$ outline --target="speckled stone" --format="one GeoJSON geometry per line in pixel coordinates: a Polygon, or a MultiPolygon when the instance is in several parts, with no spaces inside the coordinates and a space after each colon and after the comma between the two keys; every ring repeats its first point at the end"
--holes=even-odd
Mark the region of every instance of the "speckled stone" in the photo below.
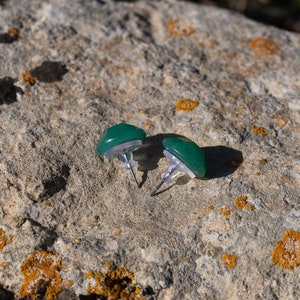
{"type": "MultiPolygon", "coordinates": [[[[114,270],[128,270],[124,283],[124,290],[139,299],[300,299],[300,268],[284,269],[272,263],[272,252],[287,230],[300,231],[300,134],[300,82],[300,35],[260,24],[228,11],[181,1],[148,1],[126,2],[82,0],[7,0],[0,3],[0,292],[20,298],[19,291],[24,282],[20,266],[37,250],[52,252],[61,259],[61,270],[56,270],[62,281],[58,299],[81,299],[91,291],[99,291],[96,280],[114,270]],[[183,135],[204,148],[207,164],[206,179],[179,178],[176,183],[154,197],[149,196],[169,162],[163,155],[163,138],[183,135]],[[117,160],[110,162],[96,154],[97,143],[107,128],[123,121],[144,129],[148,133],[144,146],[133,154],[138,164],[136,171],[141,188],[136,188],[128,173],[117,160]],[[186,99],[196,104],[186,110],[176,110],[177,101],[186,99]],[[223,257],[236,257],[236,266],[229,268],[223,257]],[[247,202],[242,208],[234,203],[239,196],[247,202]],[[30,73],[35,80],[24,80],[24,72],[30,73]]],[[[36,293],[40,298],[46,293],[42,286],[36,293]]]]}

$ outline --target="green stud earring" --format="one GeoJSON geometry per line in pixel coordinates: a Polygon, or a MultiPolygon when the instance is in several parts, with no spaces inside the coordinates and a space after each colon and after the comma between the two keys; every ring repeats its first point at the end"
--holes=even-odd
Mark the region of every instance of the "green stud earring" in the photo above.
{"type": "Polygon", "coordinates": [[[136,184],[139,188],[139,184],[134,173],[133,168],[136,163],[133,159],[133,154],[131,153],[141,147],[142,143],[146,136],[145,131],[135,126],[128,124],[124,123],[120,123],[107,129],[102,137],[99,142],[96,149],[97,154],[105,156],[107,159],[111,160],[117,158],[122,162],[124,167],[130,170],[136,184]]]}
{"type": "Polygon", "coordinates": [[[162,180],[159,184],[151,194],[151,197],[155,195],[164,182],[169,183],[173,182],[174,178],[181,172],[187,174],[192,178],[197,177],[204,177],[206,172],[206,164],[204,150],[200,148],[197,144],[186,138],[178,137],[168,138],[164,139],[162,143],[165,149],[163,153],[170,161],[170,165],[168,169],[161,174],[162,180]]]}

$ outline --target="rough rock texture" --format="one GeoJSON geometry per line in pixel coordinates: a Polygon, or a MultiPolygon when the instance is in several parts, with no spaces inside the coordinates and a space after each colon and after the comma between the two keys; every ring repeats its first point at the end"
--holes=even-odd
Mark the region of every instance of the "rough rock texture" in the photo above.
{"type": "Polygon", "coordinates": [[[300,243],[297,239],[300,228],[300,161],[299,157],[300,117],[300,35],[265,26],[228,11],[177,1],[139,1],[135,3],[83,0],[8,0],[0,3],[0,294],[3,299],[21,298],[72,299],[220,299],[299,299],[300,261],[300,243]],[[173,134],[184,135],[204,147],[208,165],[207,178],[189,180],[183,177],[154,197],[149,196],[169,162],[162,155],[162,139],[173,134]],[[129,172],[125,171],[119,161],[109,161],[96,155],[95,148],[100,137],[106,128],[123,121],[144,128],[148,135],[144,147],[134,153],[138,164],[136,174],[143,187],[136,188],[129,172]]]}

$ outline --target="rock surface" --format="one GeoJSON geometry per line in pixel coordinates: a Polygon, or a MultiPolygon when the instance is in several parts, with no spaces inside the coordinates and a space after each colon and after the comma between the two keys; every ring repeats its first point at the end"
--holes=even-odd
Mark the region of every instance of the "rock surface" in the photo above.
{"type": "Polygon", "coordinates": [[[63,0],[45,1],[6,0],[0,2],[0,286],[5,299],[19,298],[74,299],[182,299],[299,299],[300,261],[300,243],[297,239],[300,228],[300,101],[300,35],[265,26],[228,11],[177,1],[140,1],[133,3],[106,1],[63,0]],[[162,139],[173,134],[187,136],[205,149],[208,167],[206,178],[188,180],[184,177],[154,197],[149,196],[169,162],[162,155],[162,139]],[[95,148],[105,129],[120,122],[126,122],[145,129],[148,137],[143,148],[135,152],[137,178],[143,183],[141,189],[135,186],[129,172],[125,171],[119,161],[109,161],[96,155],[95,148]],[[272,261],[272,253],[277,245],[280,250],[272,261]],[[295,233],[286,234],[282,243],[278,243],[288,230],[295,233]]]}

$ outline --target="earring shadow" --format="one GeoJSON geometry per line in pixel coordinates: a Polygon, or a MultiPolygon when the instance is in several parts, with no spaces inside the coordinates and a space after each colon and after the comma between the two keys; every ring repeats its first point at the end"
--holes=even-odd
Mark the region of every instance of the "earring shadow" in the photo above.
{"type": "MultiPolygon", "coordinates": [[[[206,175],[202,178],[198,178],[204,180],[208,180],[227,176],[235,172],[243,162],[243,157],[242,152],[225,146],[219,145],[220,146],[205,147],[201,148],[204,150],[207,169],[206,175]]],[[[158,134],[154,136],[147,137],[144,142],[143,146],[133,153],[134,159],[138,161],[139,165],[138,169],[143,172],[142,178],[139,187],[143,186],[148,177],[148,172],[157,168],[159,160],[164,157],[163,153],[164,147],[162,142],[165,138],[176,137],[185,137],[181,135],[166,133],[168,134],[158,134]]],[[[160,194],[168,190],[175,185],[182,185],[187,184],[191,179],[187,176],[183,176],[178,178],[174,184],[159,192],[155,193],[155,195],[160,194]]]]}
{"type": "Polygon", "coordinates": [[[207,168],[206,176],[202,179],[208,179],[206,180],[217,178],[224,177],[229,175],[235,172],[243,162],[243,156],[241,151],[220,145],[220,146],[207,147],[203,147],[205,155],[207,168]]]}
{"type": "MultiPolygon", "coordinates": [[[[243,157],[242,152],[228,147],[222,146],[214,146],[212,147],[206,147],[202,148],[204,151],[206,160],[207,170],[206,175],[202,178],[197,178],[200,180],[209,180],[222,177],[225,177],[235,172],[243,162],[243,157]]],[[[188,175],[183,175],[177,179],[175,183],[164,189],[154,194],[153,196],[163,193],[170,189],[175,185],[184,185],[188,183],[191,179],[188,175]]]]}

